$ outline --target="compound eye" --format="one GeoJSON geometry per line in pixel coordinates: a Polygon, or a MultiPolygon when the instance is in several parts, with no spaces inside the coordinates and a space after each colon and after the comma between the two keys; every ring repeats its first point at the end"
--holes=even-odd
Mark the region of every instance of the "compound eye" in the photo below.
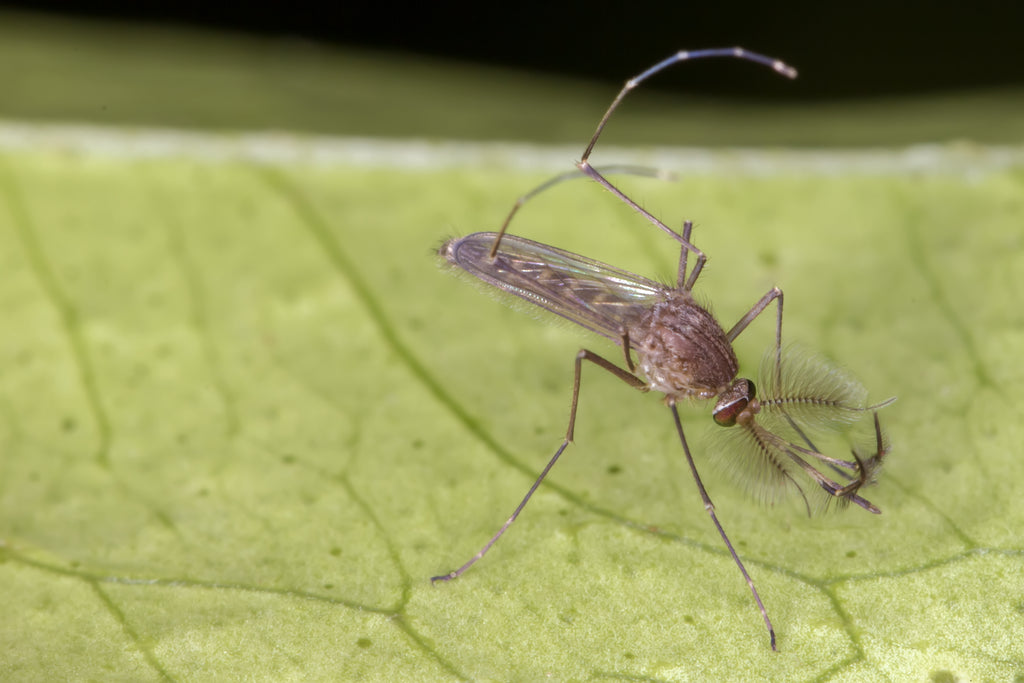
{"type": "Polygon", "coordinates": [[[728,427],[735,425],[737,417],[747,406],[749,402],[744,396],[735,400],[724,403],[720,401],[716,406],[713,416],[716,423],[721,426],[728,427]]]}
{"type": "Polygon", "coordinates": [[[734,426],[739,416],[754,398],[756,393],[754,383],[745,379],[738,379],[726,391],[722,393],[714,409],[713,418],[718,425],[726,427],[734,426]]]}

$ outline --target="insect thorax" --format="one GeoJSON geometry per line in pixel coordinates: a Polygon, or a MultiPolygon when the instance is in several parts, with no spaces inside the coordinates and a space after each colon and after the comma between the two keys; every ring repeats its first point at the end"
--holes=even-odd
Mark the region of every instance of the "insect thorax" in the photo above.
{"type": "Polygon", "coordinates": [[[727,388],[738,372],[738,362],[724,330],[710,313],[694,301],[688,292],[681,291],[673,294],[672,298],[654,305],[631,332],[639,358],[639,365],[651,389],[665,393],[669,399],[696,398],[708,399],[716,396],[727,388]]]}

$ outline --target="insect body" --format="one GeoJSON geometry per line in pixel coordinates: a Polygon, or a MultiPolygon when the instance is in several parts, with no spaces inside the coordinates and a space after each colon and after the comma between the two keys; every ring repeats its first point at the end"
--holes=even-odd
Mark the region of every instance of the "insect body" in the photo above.
{"type": "MultiPolygon", "coordinates": [[[[499,232],[477,233],[447,241],[439,251],[447,264],[614,341],[622,347],[625,369],[586,348],[577,353],[569,421],[565,438],[517,508],[490,541],[463,566],[432,581],[455,579],[482,557],[514,521],[573,438],[583,361],[594,363],[638,390],[662,392],[672,413],[681,445],[705,508],[753,594],[775,649],[775,632],[755,586],[718,519],[689,450],[676,404],[690,399],[714,400],[713,421],[729,430],[734,468],[752,492],[769,501],[792,489],[802,496],[809,512],[819,505],[853,503],[875,514],[880,510],[858,494],[862,487],[872,483],[889,448],[876,412],[891,401],[868,406],[863,386],[823,360],[783,347],[781,339],[783,292],[773,287],[727,331],[690,293],[707,257],[691,242],[692,224],[688,221],[678,234],[623,194],[586,161],[609,116],[627,91],[642,79],[672,63],[699,56],[735,56],[764,63],[789,76],[792,70],[778,62],[746,51],[712,50],[699,53],[680,53],[629,81],[600,123],[578,167],[681,244],[676,286],[668,286],[595,260],[504,232],[523,199],[518,202],[499,232]],[[739,366],[731,342],[774,301],[776,308],[775,343],[764,360],[758,381],[761,393],[750,379],[738,377],[739,366]],[[869,414],[874,415],[870,442],[855,445],[850,460],[828,456],[811,440],[820,434],[842,430],[869,414]],[[687,273],[688,253],[698,256],[693,268],[687,273]]],[[[528,198],[565,177],[561,176],[524,197],[528,198]]]]}

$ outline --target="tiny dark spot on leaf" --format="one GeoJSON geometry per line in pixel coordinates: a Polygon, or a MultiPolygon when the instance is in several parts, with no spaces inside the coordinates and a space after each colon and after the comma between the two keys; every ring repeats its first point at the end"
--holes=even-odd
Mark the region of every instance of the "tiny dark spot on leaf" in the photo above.
{"type": "Polygon", "coordinates": [[[758,259],[763,266],[770,268],[776,266],[778,262],[777,254],[773,251],[763,251],[758,254],[758,259]]]}
{"type": "Polygon", "coordinates": [[[77,561],[70,561],[69,566],[73,569],[77,569],[80,567],[80,563],[77,561]]]}
{"type": "Polygon", "coordinates": [[[205,487],[198,490],[197,495],[200,497],[205,497],[209,495],[209,490],[205,487]]]}
{"type": "Polygon", "coordinates": [[[567,517],[569,513],[568,509],[563,509],[558,510],[558,514],[563,517],[567,517]]]}
{"type": "Polygon", "coordinates": [[[61,423],[61,427],[62,431],[67,432],[71,432],[75,430],[77,424],[74,418],[69,416],[67,416],[62,419],[61,423]]]}
{"type": "Polygon", "coordinates": [[[623,654],[623,658],[629,660],[635,659],[635,655],[633,653],[629,652],[624,652],[623,654]]]}
{"type": "Polygon", "coordinates": [[[417,450],[422,448],[424,445],[424,441],[421,439],[415,439],[412,443],[412,448],[417,450]]]}
{"type": "Polygon", "coordinates": [[[324,590],[333,590],[334,586],[334,584],[328,583],[323,585],[324,590]]]}
{"type": "Polygon", "coordinates": [[[333,547],[329,550],[329,554],[335,557],[337,557],[341,555],[342,551],[340,547],[333,547]]]}
{"type": "Polygon", "coordinates": [[[940,670],[938,671],[933,671],[930,676],[930,680],[934,683],[956,683],[956,678],[953,673],[947,670],[940,670]]]}
{"type": "Polygon", "coordinates": [[[852,550],[851,550],[846,553],[846,557],[849,558],[853,558],[857,555],[856,551],[852,550]]]}
{"type": "Polygon", "coordinates": [[[1013,609],[1019,614],[1024,614],[1024,602],[1018,602],[1014,607],[1013,609]]]}
{"type": "Polygon", "coordinates": [[[610,475],[616,475],[622,473],[622,468],[618,465],[613,464],[607,468],[607,473],[610,475]]]}
{"type": "Polygon", "coordinates": [[[695,623],[694,622],[694,618],[690,615],[684,615],[682,619],[684,623],[691,624],[695,623]]]}
{"type": "Polygon", "coordinates": [[[371,647],[372,643],[371,639],[364,637],[362,637],[357,639],[356,643],[358,647],[365,649],[371,647]]]}
{"type": "Polygon", "coordinates": [[[287,455],[282,456],[281,460],[283,464],[290,465],[296,463],[296,456],[289,454],[285,454],[287,455]]]}

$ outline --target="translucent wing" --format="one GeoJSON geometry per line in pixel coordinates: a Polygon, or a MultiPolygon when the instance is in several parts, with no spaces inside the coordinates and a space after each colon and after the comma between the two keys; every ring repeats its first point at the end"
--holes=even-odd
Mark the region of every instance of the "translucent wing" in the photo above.
{"type": "Polygon", "coordinates": [[[479,279],[617,342],[621,342],[623,330],[632,328],[653,304],[666,299],[670,292],[664,285],[603,263],[540,243],[511,235],[504,235],[495,258],[489,256],[497,233],[483,232],[449,240],[438,250],[448,263],[461,269],[479,279]]]}

